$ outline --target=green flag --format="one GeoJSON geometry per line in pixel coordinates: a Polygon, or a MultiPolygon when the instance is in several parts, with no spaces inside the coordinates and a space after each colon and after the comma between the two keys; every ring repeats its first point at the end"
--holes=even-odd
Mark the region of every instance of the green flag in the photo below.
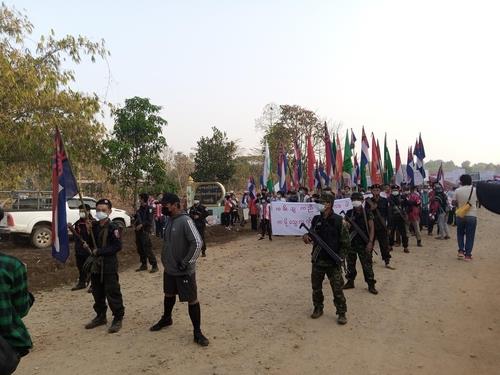
{"type": "Polygon", "coordinates": [[[387,145],[387,137],[385,133],[384,144],[384,183],[387,184],[391,184],[393,176],[394,176],[394,172],[390,155],[387,145]]]}
{"type": "Polygon", "coordinates": [[[353,165],[352,160],[352,151],[350,146],[348,130],[346,131],[345,144],[344,151],[343,168],[343,172],[345,172],[352,176],[353,165]]]}

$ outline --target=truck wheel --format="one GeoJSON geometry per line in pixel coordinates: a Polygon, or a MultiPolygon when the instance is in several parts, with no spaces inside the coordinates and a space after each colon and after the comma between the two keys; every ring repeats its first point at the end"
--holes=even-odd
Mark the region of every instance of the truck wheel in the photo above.
{"type": "Polygon", "coordinates": [[[48,226],[44,225],[40,225],[40,226],[35,227],[32,233],[31,240],[32,243],[34,247],[39,248],[45,248],[51,246],[52,242],[52,237],[51,228],[48,226]]]}

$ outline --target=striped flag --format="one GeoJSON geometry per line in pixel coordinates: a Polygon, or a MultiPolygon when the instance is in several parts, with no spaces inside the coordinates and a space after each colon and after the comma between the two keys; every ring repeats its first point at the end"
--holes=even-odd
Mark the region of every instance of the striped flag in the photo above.
{"type": "Polygon", "coordinates": [[[335,179],[337,183],[341,183],[342,182],[343,170],[343,163],[342,150],[338,133],[336,135],[336,170],[335,179]]]}
{"type": "Polygon", "coordinates": [[[357,187],[359,183],[360,175],[360,168],[358,163],[357,154],[355,154],[354,157],[354,168],[353,177],[352,181],[354,186],[357,187]]]}
{"type": "Polygon", "coordinates": [[[412,186],[414,186],[414,162],[413,157],[412,148],[411,145],[408,151],[408,156],[406,170],[407,177],[406,182],[412,186]]]}
{"type": "Polygon", "coordinates": [[[371,183],[374,184],[380,184],[382,183],[381,178],[381,174],[379,157],[378,153],[377,146],[374,135],[372,132],[372,152],[371,173],[371,183]]]}
{"type": "Polygon", "coordinates": [[[250,198],[254,199],[256,196],[256,194],[255,181],[253,176],[250,176],[248,180],[247,186],[247,190],[249,193],[250,198]]]}
{"type": "Polygon", "coordinates": [[[55,149],[52,166],[52,256],[61,262],[65,263],[70,254],[69,245],[69,240],[67,223],[66,206],[67,200],[74,197],[78,192],[76,180],[72,172],[68,157],[64,148],[63,140],[58,128],[56,128],[55,139],[55,149]]]}
{"type": "Polygon", "coordinates": [[[396,151],[395,170],[396,168],[395,181],[396,185],[401,186],[401,185],[404,180],[404,174],[402,166],[400,154],[397,139],[396,142],[396,151]]]}
{"type": "Polygon", "coordinates": [[[352,128],[351,129],[351,136],[350,147],[353,151],[355,148],[355,143],[357,139],[356,138],[352,128]]]}
{"type": "Polygon", "coordinates": [[[437,180],[436,182],[440,183],[444,190],[445,185],[444,184],[444,182],[445,182],[443,169],[442,166],[442,161],[438,170],[437,176],[437,180]]]}
{"type": "Polygon", "coordinates": [[[369,153],[369,144],[365,133],[364,126],[362,129],[362,145],[361,156],[360,175],[362,188],[366,190],[367,188],[367,183],[366,172],[370,162],[369,153]]]}
{"type": "Polygon", "coordinates": [[[266,140],[265,149],[265,155],[263,171],[263,176],[262,174],[263,179],[262,182],[264,187],[267,187],[268,191],[271,192],[273,191],[273,185],[270,173],[271,173],[271,164],[269,148],[268,142],[266,140]]]}
{"type": "Polygon", "coordinates": [[[315,164],[316,164],[314,151],[312,143],[312,142],[310,134],[307,138],[307,171],[308,183],[308,187],[310,191],[313,191],[315,186],[314,182],[315,172],[314,174],[315,164]]]}
{"type": "Polygon", "coordinates": [[[300,185],[300,182],[302,178],[302,168],[301,151],[298,145],[297,141],[295,141],[294,144],[294,149],[295,163],[293,181],[294,185],[297,190],[300,185]]]}

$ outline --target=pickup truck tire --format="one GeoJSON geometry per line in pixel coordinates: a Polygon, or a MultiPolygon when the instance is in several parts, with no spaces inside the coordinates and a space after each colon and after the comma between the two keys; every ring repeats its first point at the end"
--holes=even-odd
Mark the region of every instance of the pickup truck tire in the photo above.
{"type": "Polygon", "coordinates": [[[52,234],[51,229],[49,226],[45,225],[38,225],[33,229],[31,237],[31,241],[33,246],[37,248],[46,248],[52,245],[52,234]]]}

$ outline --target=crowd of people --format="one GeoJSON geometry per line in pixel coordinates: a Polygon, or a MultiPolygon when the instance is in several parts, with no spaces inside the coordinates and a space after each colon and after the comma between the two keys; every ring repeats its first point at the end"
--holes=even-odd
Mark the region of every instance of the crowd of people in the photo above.
{"type": "MultiPolygon", "coordinates": [[[[339,324],[347,324],[347,304],[344,291],[355,287],[356,265],[358,259],[370,294],[378,294],[373,266],[373,257],[375,241],[387,269],[394,270],[391,260],[391,253],[395,247],[402,246],[405,253],[409,253],[409,238],[415,235],[417,248],[423,246],[422,231],[425,226],[429,235],[433,235],[433,228],[437,224],[437,239],[450,240],[449,223],[457,227],[458,258],[471,261],[477,220],[476,195],[470,175],[461,175],[460,180],[461,187],[447,193],[442,185],[437,183],[421,187],[373,184],[368,191],[351,191],[350,186],[336,193],[327,188],[311,194],[305,186],[296,192],[269,192],[265,187],[255,194],[245,191],[239,200],[233,191],[224,197],[222,223],[229,231],[237,225],[243,226],[250,220],[252,231],[260,231],[258,239],[272,238],[271,213],[270,205],[273,201],[294,202],[314,202],[321,212],[312,219],[311,227],[302,239],[307,244],[313,244],[311,278],[313,309],[311,318],[317,319],[323,314],[324,300],[322,289],[323,279],[327,276],[331,285],[339,324]],[[353,207],[342,217],[334,212],[335,199],[350,199],[353,207]],[[342,268],[345,272],[345,283],[342,268]]],[[[195,265],[198,257],[207,255],[204,236],[208,210],[198,200],[188,209],[186,201],[171,193],[165,193],[156,199],[143,192],[139,197],[140,204],[134,217],[134,228],[140,265],[136,272],[149,270],[154,273],[159,271],[158,262],[152,250],[150,235],[155,234],[164,239],[160,257],[164,268],[163,279],[163,315],[150,329],[153,333],[173,324],[172,313],[178,295],[180,302],[188,302],[188,312],[193,328],[193,341],[201,346],[209,346],[209,341],[201,331],[201,309],[197,294],[195,265]]],[[[80,205],[80,220],[67,224],[75,239],[75,257],[79,273],[78,282],[72,290],[88,289],[93,295],[95,316],[84,328],[89,330],[107,324],[107,307],[112,311],[113,319],[107,331],[114,334],[121,329],[126,310],[119,282],[117,253],[122,249],[121,229],[109,219],[112,208],[111,200],[101,199],[97,202],[95,218],[90,215],[90,206],[80,205]]],[[[31,339],[22,320],[35,300],[27,288],[26,267],[15,258],[0,253],[0,355],[9,356],[14,370],[21,357],[27,354],[32,346],[31,339]]]]}

